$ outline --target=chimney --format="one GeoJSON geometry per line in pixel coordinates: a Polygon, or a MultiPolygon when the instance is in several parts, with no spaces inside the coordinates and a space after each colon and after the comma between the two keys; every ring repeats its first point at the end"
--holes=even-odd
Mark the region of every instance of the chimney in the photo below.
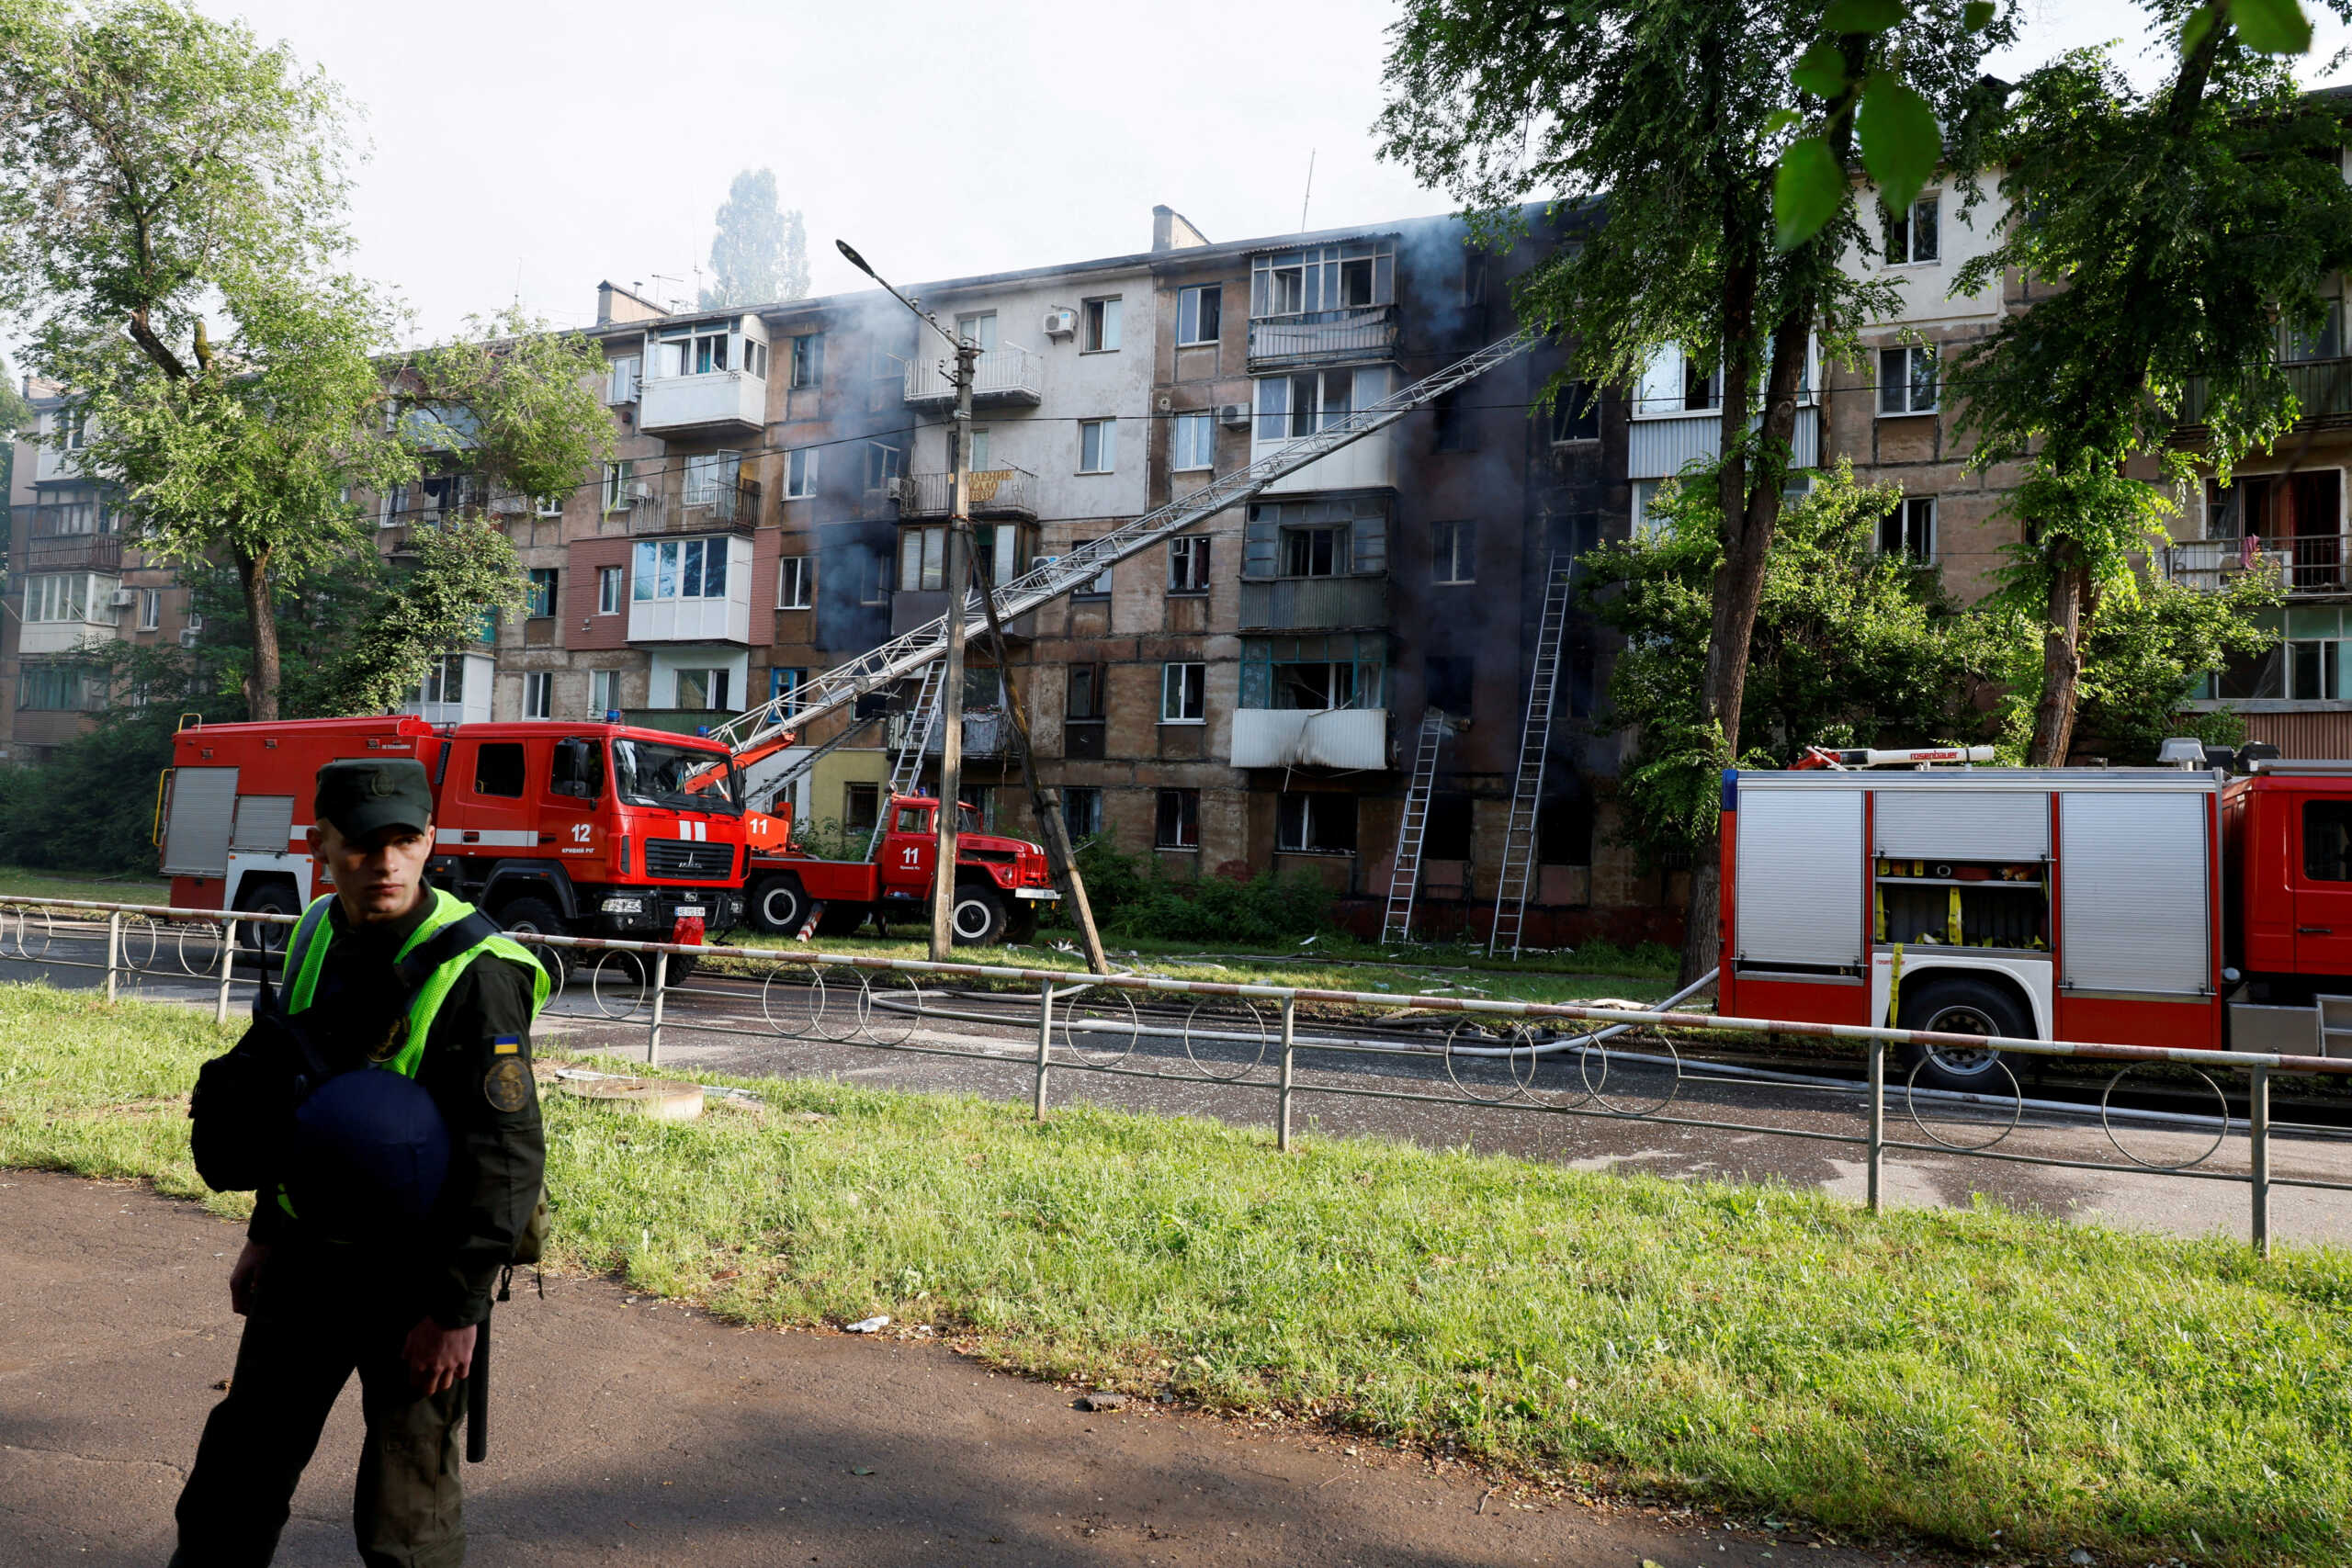
{"type": "Polygon", "coordinates": [[[1206,245],[1211,242],[1184,217],[1163,204],[1153,207],[1152,251],[1157,252],[1206,245]]]}
{"type": "Polygon", "coordinates": [[[667,313],[661,307],[628,289],[607,280],[598,286],[597,325],[604,325],[657,319],[667,313]]]}

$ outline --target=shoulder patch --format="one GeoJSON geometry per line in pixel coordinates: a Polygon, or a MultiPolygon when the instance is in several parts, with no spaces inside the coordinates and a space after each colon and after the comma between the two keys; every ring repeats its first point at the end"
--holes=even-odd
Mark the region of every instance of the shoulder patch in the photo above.
{"type": "Polygon", "coordinates": [[[507,1055],[519,1054],[521,1050],[520,1036],[514,1034],[505,1034],[495,1037],[493,1043],[493,1054],[500,1055],[507,1055]]]}
{"type": "Polygon", "coordinates": [[[518,1056],[503,1056],[494,1062],[485,1076],[483,1087],[486,1099],[494,1109],[502,1112],[511,1113],[522,1110],[529,1101],[531,1090],[531,1077],[518,1056]]]}

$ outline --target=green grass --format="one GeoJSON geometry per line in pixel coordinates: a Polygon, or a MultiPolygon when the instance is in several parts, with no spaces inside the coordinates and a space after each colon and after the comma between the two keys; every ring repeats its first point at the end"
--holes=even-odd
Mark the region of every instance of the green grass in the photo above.
{"type": "MultiPolygon", "coordinates": [[[[1115,965],[1174,978],[1367,992],[1393,996],[1401,1008],[1426,991],[1451,998],[1567,1003],[1600,997],[1654,1001],[1669,994],[1678,955],[1655,944],[1630,951],[1603,943],[1588,944],[1573,953],[1534,955],[1517,961],[1487,958],[1482,950],[1449,947],[1413,950],[1409,964],[1397,953],[1333,932],[1306,946],[1293,941],[1248,944],[1106,938],[1104,948],[1115,965]]],[[[1082,972],[1086,964],[1079,952],[1073,933],[1047,929],[1027,945],[959,948],[958,958],[972,963],[1082,972]]],[[[870,935],[815,938],[808,945],[828,952],[899,958],[927,958],[928,937],[899,924],[889,940],[870,935]]],[[[746,931],[712,939],[731,945],[796,950],[794,940],[746,931]]]]}
{"type": "MultiPolygon", "coordinates": [[[[1242,1410],[1291,1412],[1396,1441],[1449,1442],[1505,1465],[1807,1517],[1860,1537],[1913,1534],[1982,1554],[2098,1553],[2235,1563],[2339,1563],[2352,1557],[2352,1257],[2290,1247],[2263,1263],[2240,1245],[2154,1239],[1995,1210],[1866,1212],[1815,1194],[1606,1175],[1366,1141],[1308,1139],[1286,1159],[1258,1132],[1073,1107],[1038,1125],[1009,1105],[766,1078],[763,1104],[673,1125],[619,1119],[559,1097],[549,1106],[555,1259],[762,1325],[846,1321],[877,1310],[944,1325],[1006,1367],[1242,1410]]],[[[0,1163],[152,1179],[166,1192],[194,1192],[180,1093],[223,1037],[198,1013],[23,987],[0,987],[0,1163]]]]}
{"type": "Polygon", "coordinates": [[[104,902],[161,905],[169,904],[170,881],[157,876],[102,875],[37,870],[0,864],[0,896],[66,899],[82,898],[104,902]]]}

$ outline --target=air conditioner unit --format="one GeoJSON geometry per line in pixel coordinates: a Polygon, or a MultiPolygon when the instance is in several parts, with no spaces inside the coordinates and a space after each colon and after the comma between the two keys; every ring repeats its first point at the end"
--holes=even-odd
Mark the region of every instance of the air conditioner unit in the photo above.
{"type": "Polygon", "coordinates": [[[628,497],[631,502],[641,502],[654,500],[656,491],[653,481],[643,479],[638,479],[631,482],[628,491],[628,497]]]}
{"type": "Polygon", "coordinates": [[[1063,338],[1074,335],[1077,330],[1077,311],[1068,309],[1057,309],[1046,312],[1043,319],[1043,330],[1047,338],[1063,338]]]}
{"type": "Polygon", "coordinates": [[[138,602],[139,590],[129,588],[117,588],[111,592],[110,604],[113,608],[120,609],[133,607],[138,602]]]}
{"type": "Polygon", "coordinates": [[[1228,403],[1218,406],[1218,421],[1224,427],[1235,429],[1246,428],[1251,420],[1249,406],[1241,403],[1228,403]]]}
{"type": "Polygon", "coordinates": [[[194,625],[183,628],[178,635],[179,643],[184,648],[194,648],[198,643],[201,629],[194,625]]]}

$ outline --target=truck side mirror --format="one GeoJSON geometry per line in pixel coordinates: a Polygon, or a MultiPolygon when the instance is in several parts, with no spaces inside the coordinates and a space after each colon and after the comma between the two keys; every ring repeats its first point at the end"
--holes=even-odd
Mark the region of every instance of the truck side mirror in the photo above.
{"type": "Polygon", "coordinates": [[[567,738],[557,742],[552,761],[549,788],[551,793],[594,801],[600,793],[602,781],[601,759],[594,742],[577,738],[567,738]]]}

